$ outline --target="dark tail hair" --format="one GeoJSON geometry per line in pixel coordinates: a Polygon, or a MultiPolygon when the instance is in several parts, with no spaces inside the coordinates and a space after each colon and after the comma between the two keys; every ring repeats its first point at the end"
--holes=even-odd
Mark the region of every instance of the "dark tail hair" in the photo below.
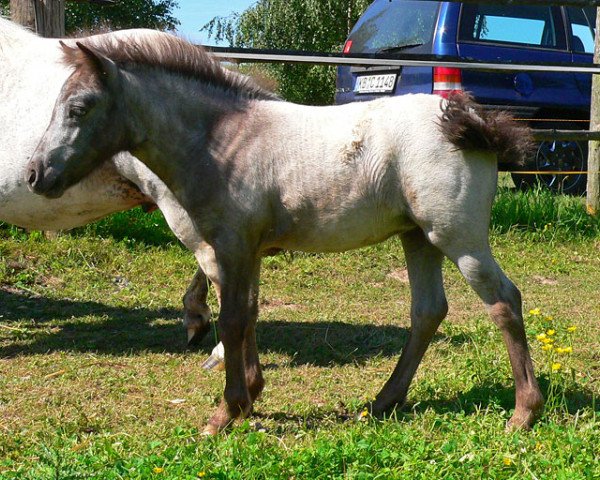
{"type": "Polygon", "coordinates": [[[517,124],[506,112],[486,110],[476,103],[470,94],[461,92],[452,92],[446,101],[442,100],[441,105],[442,114],[439,126],[446,138],[460,149],[467,150],[483,150],[497,153],[499,163],[522,165],[532,152],[534,144],[530,129],[526,126],[517,124]]]}

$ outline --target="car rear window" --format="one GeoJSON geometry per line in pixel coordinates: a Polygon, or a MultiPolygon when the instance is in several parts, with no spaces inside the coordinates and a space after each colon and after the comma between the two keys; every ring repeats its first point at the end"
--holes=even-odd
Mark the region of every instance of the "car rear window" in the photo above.
{"type": "Polygon", "coordinates": [[[465,4],[462,9],[459,36],[460,41],[471,41],[489,43],[506,44],[529,47],[554,48],[566,49],[561,17],[557,15],[558,11],[549,6],[515,6],[497,5],[465,4]]]}
{"type": "Polygon", "coordinates": [[[587,53],[594,53],[594,40],[596,17],[596,8],[583,8],[567,7],[571,31],[571,48],[574,52],[587,53]]]}
{"type": "Polygon", "coordinates": [[[397,1],[379,0],[370,5],[353,29],[348,39],[351,43],[348,51],[366,53],[392,51],[430,43],[432,39],[440,2],[412,0],[397,1]]]}

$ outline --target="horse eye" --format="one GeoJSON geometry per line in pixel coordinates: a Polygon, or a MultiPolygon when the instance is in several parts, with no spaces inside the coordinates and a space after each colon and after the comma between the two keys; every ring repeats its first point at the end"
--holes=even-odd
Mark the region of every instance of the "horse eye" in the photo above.
{"type": "Polygon", "coordinates": [[[83,117],[88,113],[88,109],[82,106],[76,105],[78,106],[72,106],[69,110],[68,114],[69,118],[79,118],[83,117]]]}

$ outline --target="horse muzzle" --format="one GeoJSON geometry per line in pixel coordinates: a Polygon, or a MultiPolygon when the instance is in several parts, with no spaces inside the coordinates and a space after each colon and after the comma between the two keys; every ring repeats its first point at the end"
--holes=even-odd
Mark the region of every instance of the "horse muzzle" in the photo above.
{"type": "Polygon", "coordinates": [[[60,176],[54,167],[46,167],[42,161],[38,158],[34,157],[27,165],[24,174],[24,179],[30,191],[36,194],[42,195],[48,198],[58,198],[64,193],[64,189],[60,180],[60,176]]]}

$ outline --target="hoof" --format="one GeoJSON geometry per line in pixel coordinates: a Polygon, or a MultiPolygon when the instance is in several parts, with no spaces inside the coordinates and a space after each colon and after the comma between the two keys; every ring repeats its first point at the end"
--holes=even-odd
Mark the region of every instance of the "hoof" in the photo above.
{"type": "Polygon", "coordinates": [[[210,330],[210,323],[206,323],[198,327],[194,326],[195,327],[187,327],[187,347],[198,347],[206,335],[210,330]]]}
{"type": "Polygon", "coordinates": [[[527,412],[519,413],[515,412],[509,421],[507,422],[506,429],[507,432],[522,431],[527,431],[531,429],[537,417],[533,412],[527,412]]]}
{"type": "Polygon", "coordinates": [[[220,429],[216,426],[211,424],[207,424],[204,428],[201,433],[202,438],[203,437],[210,437],[218,435],[220,429]]]}
{"type": "Polygon", "coordinates": [[[224,370],[225,366],[224,348],[222,343],[219,343],[213,350],[211,354],[207,360],[202,364],[202,368],[206,370],[224,370]]]}

